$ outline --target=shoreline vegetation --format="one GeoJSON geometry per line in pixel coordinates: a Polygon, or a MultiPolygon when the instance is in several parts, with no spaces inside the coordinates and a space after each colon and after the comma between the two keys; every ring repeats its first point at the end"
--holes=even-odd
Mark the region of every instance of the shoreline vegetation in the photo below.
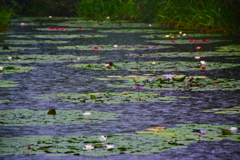
{"type": "Polygon", "coordinates": [[[5,32],[10,24],[10,20],[11,16],[53,16],[58,17],[63,16],[82,17],[94,19],[98,19],[100,22],[108,17],[113,21],[118,20],[128,20],[136,22],[141,22],[157,24],[169,28],[193,29],[202,32],[223,32],[240,33],[240,20],[237,18],[240,17],[240,10],[239,12],[240,2],[237,0],[200,0],[196,1],[192,0],[187,1],[183,0],[150,0],[152,1],[144,0],[110,0],[106,1],[102,0],[77,0],[79,1],[71,0],[54,0],[50,1],[46,0],[37,0],[33,1],[29,0],[2,0],[0,3],[0,25],[0,32],[5,32]]]}

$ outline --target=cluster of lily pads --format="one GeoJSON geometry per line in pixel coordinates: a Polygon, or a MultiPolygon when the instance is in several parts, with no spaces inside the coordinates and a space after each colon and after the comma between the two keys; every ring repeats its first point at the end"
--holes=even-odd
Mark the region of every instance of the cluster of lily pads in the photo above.
{"type": "MultiPolygon", "coordinates": [[[[102,103],[113,104],[139,102],[174,102],[180,98],[188,98],[190,97],[178,96],[162,96],[161,94],[153,92],[141,92],[140,94],[139,90],[136,92],[130,92],[110,93],[109,92],[103,93],[97,93],[77,94],[70,94],[72,93],[66,94],[50,94],[42,95],[35,98],[40,99],[56,98],[60,101],[65,101],[73,103],[102,103]]],[[[139,88],[138,88],[136,89],[141,89],[139,88]]]]}
{"type": "Polygon", "coordinates": [[[81,60],[97,60],[102,58],[104,57],[96,56],[83,56],[65,55],[46,55],[35,54],[31,55],[17,55],[13,56],[9,55],[0,55],[0,63],[35,63],[33,62],[41,63],[45,63],[62,62],[78,62],[81,60]]]}
{"type": "Polygon", "coordinates": [[[118,114],[106,112],[86,111],[76,110],[59,110],[55,111],[55,115],[50,113],[45,110],[40,110],[18,109],[14,109],[12,110],[1,110],[0,113],[0,126],[33,126],[60,125],[82,124],[89,123],[102,123],[106,121],[107,120],[115,120],[120,115],[118,114]]]}
{"type": "Polygon", "coordinates": [[[144,61],[136,61],[134,62],[112,62],[111,61],[112,65],[105,65],[97,63],[81,64],[75,64],[69,65],[70,67],[83,68],[98,70],[118,70],[139,71],[198,71],[204,69],[202,70],[208,69],[206,70],[221,69],[235,67],[240,66],[240,64],[227,63],[215,62],[207,62],[207,68],[206,66],[206,62],[204,61],[192,62],[194,61],[156,61],[152,62],[144,61]]]}
{"type": "Polygon", "coordinates": [[[216,90],[235,90],[240,89],[240,80],[231,79],[227,79],[209,78],[205,76],[197,76],[175,75],[167,74],[165,75],[143,74],[144,75],[139,75],[117,76],[108,76],[105,78],[98,78],[96,79],[101,80],[108,81],[107,85],[111,87],[118,88],[132,88],[137,85],[138,86],[142,86],[143,89],[164,90],[190,90],[195,91],[216,90]],[[120,82],[117,81],[120,80],[124,80],[120,82]]]}
{"type": "Polygon", "coordinates": [[[7,138],[0,137],[1,143],[1,148],[0,155],[38,154],[45,154],[49,156],[79,155],[98,156],[103,156],[121,154],[126,154],[145,155],[162,152],[168,150],[188,147],[189,144],[196,143],[199,141],[220,141],[222,140],[239,141],[240,132],[236,132],[238,126],[234,127],[227,125],[215,125],[203,124],[199,125],[187,124],[177,124],[175,128],[157,127],[148,128],[147,131],[142,131],[134,133],[122,133],[104,136],[70,136],[64,137],[42,136],[31,136],[7,138]]]}

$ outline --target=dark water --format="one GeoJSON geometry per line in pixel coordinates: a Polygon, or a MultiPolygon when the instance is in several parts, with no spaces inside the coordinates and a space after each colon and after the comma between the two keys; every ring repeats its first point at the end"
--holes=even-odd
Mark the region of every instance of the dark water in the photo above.
{"type": "MultiPolygon", "coordinates": [[[[240,91],[220,91],[222,90],[197,92],[191,91],[164,91],[166,96],[189,96],[189,100],[183,99],[179,99],[173,103],[154,102],[144,103],[116,104],[102,104],[82,103],[76,104],[64,102],[60,102],[54,99],[31,99],[39,94],[60,93],[78,93],[111,92],[126,91],[126,89],[119,89],[107,87],[102,81],[94,79],[105,77],[109,75],[128,75],[142,73],[144,72],[118,71],[100,71],[75,68],[71,68],[66,65],[74,63],[72,62],[61,63],[41,64],[40,63],[22,64],[28,66],[35,66],[39,68],[29,73],[9,74],[2,75],[0,79],[18,81],[20,86],[12,88],[0,88],[0,93],[1,99],[11,99],[13,102],[6,104],[0,104],[1,110],[21,108],[31,109],[48,110],[52,108],[72,110],[90,110],[119,113],[122,114],[119,119],[100,124],[89,124],[58,126],[48,126],[0,127],[0,137],[13,137],[29,135],[50,135],[58,137],[62,136],[81,135],[109,135],[117,133],[131,133],[155,126],[164,126],[171,127],[175,124],[196,124],[235,125],[240,123],[239,114],[232,115],[205,113],[199,111],[214,108],[224,108],[238,106],[240,105],[240,91]]],[[[195,144],[191,144],[188,148],[172,150],[156,154],[143,156],[127,155],[119,155],[103,157],[77,156],[51,157],[47,157],[43,155],[32,155],[0,156],[0,159],[38,160],[39,159],[70,159],[68,160],[82,159],[93,160],[98,159],[117,160],[136,159],[140,160],[151,159],[161,159],[172,160],[185,159],[189,160],[194,159],[214,159],[233,160],[240,159],[240,143],[231,141],[219,141],[217,142],[199,142],[195,144]]],[[[22,51],[15,53],[6,53],[9,54],[69,54],[82,56],[89,55],[99,55],[106,58],[94,62],[103,64],[108,61],[149,61],[160,60],[160,61],[195,60],[192,58],[172,58],[162,57],[151,59],[134,58],[124,56],[124,54],[135,53],[153,53],[159,51],[189,51],[189,46],[175,45],[175,48],[143,51],[111,51],[103,52],[72,50],[59,50],[55,48],[60,44],[36,44],[31,45],[18,45],[21,46],[31,46],[39,47],[41,50],[26,51],[22,51]]],[[[104,34],[109,36],[105,38],[73,39],[69,42],[70,45],[109,44],[153,44],[145,41],[140,37],[141,33],[99,33],[95,30],[93,31],[84,31],[80,33],[91,33],[104,34]]],[[[165,74],[203,75],[211,77],[240,79],[240,66],[234,68],[205,71],[173,72],[155,72],[160,75],[165,74]]],[[[37,31],[32,27],[10,26],[15,34],[55,34],[52,32],[47,32],[37,31]]],[[[209,51],[224,44],[236,44],[240,42],[239,38],[235,36],[220,37],[221,38],[230,39],[231,41],[210,44],[206,45],[209,51]]],[[[210,62],[224,62],[239,63],[240,59],[232,59],[227,60],[222,57],[209,57],[201,59],[210,62]]],[[[80,61],[83,63],[92,63],[92,61],[80,61]]],[[[77,31],[70,34],[78,33],[77,31]]]]}

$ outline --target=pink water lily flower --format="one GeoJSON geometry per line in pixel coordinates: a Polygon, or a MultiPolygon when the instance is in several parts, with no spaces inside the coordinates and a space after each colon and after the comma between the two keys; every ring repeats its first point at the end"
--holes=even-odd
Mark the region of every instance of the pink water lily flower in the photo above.
{"type": "Polygon", "coordinates": [[[201,135],[202,134],[206,134],[206,130],[200,130],[201,135]]]}
{"type": "Polygon", "coordinates": [[[167,74],[166,77],[166,79],[172,79],[173,76],[169,74],[167,74]]]}
{"type": "Polygon", "coordinates": [[[199,46],[195,48],[198,50],[202,48],[199,46]]]}
{"type": "Polygon", "coordinates": [[[136,89],[142,89],[144,87],[140,86],[135,86],[136,89]]]}
{"type": "Polygon", "coordinates": [[[20,26],[25,26],[25,24],[24,23],[20,23],[20,26]]]}

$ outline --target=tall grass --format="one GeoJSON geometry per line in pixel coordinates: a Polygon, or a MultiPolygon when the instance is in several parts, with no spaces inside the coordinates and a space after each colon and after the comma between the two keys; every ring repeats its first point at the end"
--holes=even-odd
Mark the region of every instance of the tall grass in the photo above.
{"type": "Polygon", "coordinates": [[[161,7],[158,9],[158,13],[155,22],[159,24],[163,24],[165,26],[172,26],[190,28],[212,30],[217,29],[234,31],[239,30],[239,26],[236,20],[237,18],[232,9],[229,5],[229,2],[225,0],[188,0],[189,1],[183,0],[167,0],[159,2],[161,7]]]}
{"type": "Polygon", "coordinates": [[[102,0],[81,0],[81,1],[75,4],[76,12],[78,16],[83,17],[102,18],[108,17],[120,19],[130,19],[132,20],[137,18],[140,11],[137,3],[133,0],[106,0],[108,1],[102,0]]]}
{"type": "Polygon", "coordinates": [[[0,32],[2,32],[6,31],[7,28],[10,23],[10,18],[13,11],[11,10],[13,9],[7,9],[3,7],[0,7],[0,32]]]}

